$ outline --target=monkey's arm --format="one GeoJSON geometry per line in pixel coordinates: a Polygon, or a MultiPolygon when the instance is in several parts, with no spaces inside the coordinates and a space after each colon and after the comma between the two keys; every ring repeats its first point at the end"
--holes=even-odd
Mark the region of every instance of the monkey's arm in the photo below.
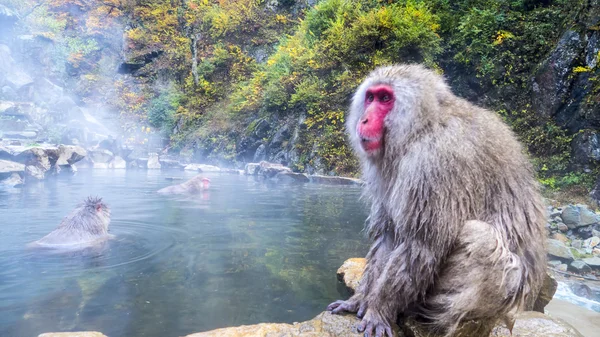
{"type": "Polygon", "coordinates": [[[385,231],[389,229],[389,225],[391,221],[390,217],[385,211],[382,205],[378,203],[374,203],[371,207],[371,212],[368,221],[367,231],[373,242],[366,257],[367,263],[360,282],[353,296],[349,299],[345,301],[339,300],[332,303],[326,308],[334,314],[345,312],[357,312],[357,317],[362,318],[367,308],[365,298],[373,287],[372,284],[376,278],[371,276],[380,274],[380,268],[383,265],[378,261],[385,261],[389,249],[390,241],[388,236],[384,235],[385,231]]]}

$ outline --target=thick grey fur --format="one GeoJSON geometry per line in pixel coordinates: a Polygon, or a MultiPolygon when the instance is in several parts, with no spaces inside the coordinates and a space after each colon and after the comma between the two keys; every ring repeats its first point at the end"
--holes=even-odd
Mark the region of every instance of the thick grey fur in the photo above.
{"type": "Polygon", "coordinates": [[[490,323],[502,318],[511,326],[514,313],[534,302],[545,274],[544,209],[532,168],[522,148],[511,131],[495,113],[476,106],[454,95],[440,75],[420,65],[396,65],[376,69],[368,76],[355,93],[346,126],[354,149],[360,159],[366,187],[365,192],[372,204],[367,230],[372,243],[365,272],[355,295],[348,300],[334,302],[327,308],[335,313],[344,311],[357,312],[363,319],[359,327],[369,337],[373,331],[376,336],[391,335],[390,324],[400,315],[415,315],[428,321],[435,332],[451,336],[455,335],[460,322],[473,319],[490,323]],[[379,153],[368,155],[362,149],[356,125],[363,114],[366,89],[377,84],[388,84],[394,89],[396,99],[394,108],[385,118],[384,147],[379,153]]]}
{"type": "Polygon", "coordinates": [[[112,237],[108,232],[108,228],[111,214],[109,207],[99,197],[88,197],[84,202],[78,205],[77,208],[64,218],[56,229],[31,245],[52,248],[78,248],[88,246],[112,237]]]}

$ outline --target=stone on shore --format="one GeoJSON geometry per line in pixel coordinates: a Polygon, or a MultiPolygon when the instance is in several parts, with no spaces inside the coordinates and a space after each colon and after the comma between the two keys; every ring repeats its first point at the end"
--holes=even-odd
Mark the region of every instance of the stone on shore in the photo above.
{"type": "Polygon", "coordinates": [[[333,185],[358,185],[362,184],[362,180],[352,178],[335,176],[313,175],[309,176],[310,182],[315,183],[333,185]]]}
{"type": "Polygon", "coordinates": [[[107,337],[107,336],[99,332],[93,331],[82,331],[80,332],[56,332],[44,333],[37,336],[39,337],[107,337]]]}
{"type": "Polygon", "coordinates": [[[148,157],[147,166],[148,169],[161,169],[161,165],[160,163],[158,154],[154,153],[150,153],[148,157]]]}
{"type": "Polygon", "coordinates": [[[585,205],[567,205],[562,212],[561,217],[563,221],[570,229],[574,229],[580,227],[600,223],[600,215],[596,214],[585,205]]]}
{"type": "MultiPolygon", "coordinates": [[[[352,336],[361,337],[365,334],[357,331],[356,327],[360,320],[354,315],[349,314],[345,315],[334,315],[329,312],[322,312],[311,320],[299,323],[290,324],[280,323],[265,323],[218,329],[210,331],[197,333],[186,336],[187,337],[286,337],[290,337],[294,336],[305,337],[315,337],[319,336],[326,337],[335,337],[352,336]]],[[[397,326],[394,327],[397,332],[397,326]]]]}
{"type": "Polygon", "coordinates": [[[551,256],[565,260],[569,261],[569,262],[574,260],[573,254],[569,248],[561,241],[553,239],[547,239],[548,246],[547,244],[548,254],[551,256]]]}
{"type": "Polygon", "coordinates": [[[288,172],[281,172],[276,174],[273,178],[273,179],[283,183],[305,183],[309,182],[309,178],[304,174],[300,173],[288,172]]]}

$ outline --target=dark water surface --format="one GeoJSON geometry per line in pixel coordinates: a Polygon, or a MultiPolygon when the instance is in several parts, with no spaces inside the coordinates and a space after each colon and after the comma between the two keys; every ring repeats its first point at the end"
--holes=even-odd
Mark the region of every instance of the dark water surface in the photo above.
{"type": "Polygon", "coordinates": [[[0,190],[0,336],[29,337],[50,331],[98,330],[109,336],[176,336],[228,326],[264,322],[290,322],[308,320],[323,310],[327,304],[341,296],[335,273],[345,259],[365,255],[368,243],[361,232],[367,214],[365,205],[359,200],[360,188],[317,185],[279,185],[256,181],[244,176],[207,174],[212,180],[211,191],[194,197],[168,197],[156,195],[156,190],[174,183],[164,178],[174,176],[191,178],[192,172],[129,171],[121,170],[86,170],[72,177],[63,177],[18,189],[0,190]],[[103,197],[112,209],[111,233],[118,238],[101,247],[81,253],[51,254],[26,249],[25,245],[46,235],[85,197],[90,194],[103,197]]]}

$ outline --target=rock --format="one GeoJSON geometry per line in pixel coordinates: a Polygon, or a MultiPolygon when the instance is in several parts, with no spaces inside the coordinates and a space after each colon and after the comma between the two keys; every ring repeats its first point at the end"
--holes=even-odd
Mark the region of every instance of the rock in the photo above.
{"type": "Polygon", "coordinates": [[[571,30],[567,30],[561,37],[554,51],[542,64],[534,77],[533,84],[533,106],[541,116],[553,116],[567,97],[569,88],[572,81],[571,74],[571,66],[583,49],[584,44],[578,32],[571,30]]]}
{"type": "Polygon", "coordinates": [[[342,282],[349,288],[350,292],[354,292],[357,288],[359,284],[364,270],[366,265],[366,258],[350,258],[343,263],[341,267],[337,271],[337,276],[338,280],[342,282]]]}
{"type": "Polygon", "coordinates": [[[178,161],[179,160],[171,159],[166,159],[160,158],[160,162],[162,170],[163,169],[183,169],[184,167],[185,166],[178,161]]]}
{"type": "Polygon", "coordinates": [[[362,181],[358,179],[343,177],[334,176],[314,175],[310,175],[309,178],[311,183],[325,184],[332,185],[361,185],[362,181]]]}
{"type": "Polygon", "coordinates": [[[539,312],[527,311],[518,315],[511,333],[504,325],[497,326],[492,331],[490,337],[514,337],[518,336],[537,337],[583,337],[576,329],[567,323],[561,320],[552,318],[539,312]]]}
{"type": "Polygon", "coordinates": [[[600,269],[600,257],[596,256],[588,258],[584,258],[581,260],[593,269],[600,269]]]}
{"type": "Polygon", "coordinates": [[[79,146],[69,145],[59,145],[58,150],[58,158],[55,164],[60,166],[67,165],[72,165],[76,163],[85,158],[87,154],[86,150],[79,146]]]}
{"type": "Polygon", "coordinates": [[[550,260],[549,262],[548,260],[548,265],[552,267],[556,267],[561,264],[563,263],[559,260],[550,260]]]}
{"type": "Polygon", "coordinates": [[[581,249],[583,246],[583,241],[581,240],[574,240],[571,242],[571,246],[574,248],[581,249]]]}
{"type": "MultiPolygon", "coordinates": [[[[210,331],[192,334],[185,337],[288,337],[325,337],[364,336],[356,331],[356,326],[361,321],[352,314],[340,315],[334,315],[328,312],[323,312],[311,320],[299,323],[290,324],[280,323],[265,323],[218,329],[210,331]]],[[[499,325],[493,328],[490,337],[513,337],[517,336],[530,337],[583,337],[576,329],[561,320],[555,319],[538,312],[524,312],[517,315],[515,324],[511,333],[504,325],[499,325]]],[[[400,330],[398,336],[425,337],[435,337],[440,335],[432,335],[425,329],[409,319],[408,322],[400,327],[393,325],[394,332],[400,330]]],[[[478,328],[473,324],[466,324],[460,330],[456,337],[480,337],[484,335],[473,331],[478,328]]]]}
{"type": "Polygon", "coordinates": [[[557,226],[557,227],[561,232],[565,233],[569,230],[568,226],[567,226],[563,223],[559,223],[557,226]]]}
{"type": "Polygon", "coordinates": [[[108,150],[104,149],[96,149],[88,152],[88,155],[91,161],[95,164],[107,164],[113,160],[114,156],[112,152],[108,150]]]}
{"type": "Polygon", "coordinates": [[[259,163],[247,163],[245,166],[244,170],[246,175],[255,175],[258,173],[258,169],[260,165],[259,163]]]}
{"type": "Polygon", "coordinates": [[[600,216],[587,208],[587,206],[583,205],[569,205],[562,211],[561,217],[563,221],[570,229],[574,229],[580,227],[600,223],[600,216]]]}
{"type": "Polygon", "coordinates": [[[220,172],[221,170],[220,168],[212,165],[199,164],[198,166],[198,170],[201,172],[220,172]]]}
{"type": "Polygon", "coordinates": [[[572,262],[571,263],[568,267],[568,270],[579,273],[584,273],[591,272],[591,268],[586,263],[581,260],[577,260],[572,262]]]}
{"type": "Polygon", "coordinates": [[[107,337],[107,336],[99,332],[93,331],[83,331],[81,332],[54,332],[44,333],[37,336],[39,337],[107,337]]]}
{"type": "Polygon", "coordinates": [[[160,160],[158,158],[158,154],[154,153],[149,153],[148,156],[148,161],[147,168],[150,170],[160,170],[161,166],[160,164],[160,160]]]}
{"type": "Polygon", "coordinates": [[[256,151],[253,157],[253,161],[255,162],[259,162],[265,159],[266,153],[266,146],[263,144],[261,144],[256,150],[256,151]]]}
{"type": "Polygon", "coordinates": [[[0,177],[5,174],[8,176],[12,174],[12,173],[23,172],[25,171],[25,165],[23,164],[7,160],[0,160],[0,177]]]}
{"type": "Polygon", "coordinates": [[[584,249],[593,248],[600,244],[600,237],[599,237],[594,236],[587,239],[583,242],[583,247],[584,249]]]}
{"type": "MultiPolygon", "coordinates": [[[[355,326],[361,321],[354,315],[334,315],[329,312],[323,312],[311,320],[299,323],[290,324],[280,323],[265,323],[218,329],[210,331],[192,334],[185,337],[260,337],[290,337],[294,336],[303,337],[336,337],[351,336],[362,337],[364,333],[358,333],[355,326]]],[[[396,332],[398,328],[394,325],[396,332]]]]}
{"type": "Polygon", "coordinates": [[[568,262],[573,261],[573,255],[569,249],[563,242],[557,240],[551,239],[547,239],[548,245],[548,254],[551,256],[562,259],[563,260],[570,261],[568,262]]]}
{"type": "Polygon", "coordinates": [[[585,130],[575,136],[572,142],[572,150],[575,161],[580,164],[589,164],[596,161],[600,161],[600,135],[590,130],[585,130]]]}
{"type": "Polygon", "coordinates": [[[291,172],[281,172],[276,174],[273,178],[274,179],[280,182],[287,183],[305,183],[309,182],[309,178],[304,174],[291,172]]]}
{"type": "Polygon", "coordinates": [[[45,177],[45,172],[47,172],[43,170],[38,167],[31,165],[29,165],[25,167],[25,176],[27,177],[31,177],[39,180],[43,180],[45,177]]]}
{"type": "Polygon", "coordinates": [[[561,233],[555,233],[552,235],[553,239],[560,241],[564,243],[567,243],[569,240],[569,238],[565,235],[561,233]]]}
{"type": "Polygon", "coordinates": [[[258,176],[263,176],[267,178],[271,178],[275,176],[277,174],[283,172],[292,172],[291,169],[280,164],[272,163],[264,161],[260,161],[259,167],[256,174],[260,175],[258,176]]]}
{"type": "Polygon", "coordinates": [[[547,273],[541,288],[532,307],[526,307],[525,310],[531,310],[539,312],[544,314],[544,309],[552,299],[558,287],[558,283],[554,277],[554,276],[549,273],[547,273]]]}
{"type": "Polygon", "coordinates": [[[7,176],[3,175],[0,175],[0,185],[2,185],[12,187],[23,184],[23,180],[19,174],[17,173],[11,173],[11,174],[7,176]]]}
{"type": "Polygon", "coordinates": [[[125,169],[127,168],[127,164],[125,160],[119,156],[115,156],[112,161],[108,164],[108,167],[112,169],[125,169]]]}
{"type": "Polygon", "coordinates": [[[566,272],[568,269],[568,265],[563,263],[563,264],[558,265],[556,268],[556,270],[563,272],[566,272]]]}

